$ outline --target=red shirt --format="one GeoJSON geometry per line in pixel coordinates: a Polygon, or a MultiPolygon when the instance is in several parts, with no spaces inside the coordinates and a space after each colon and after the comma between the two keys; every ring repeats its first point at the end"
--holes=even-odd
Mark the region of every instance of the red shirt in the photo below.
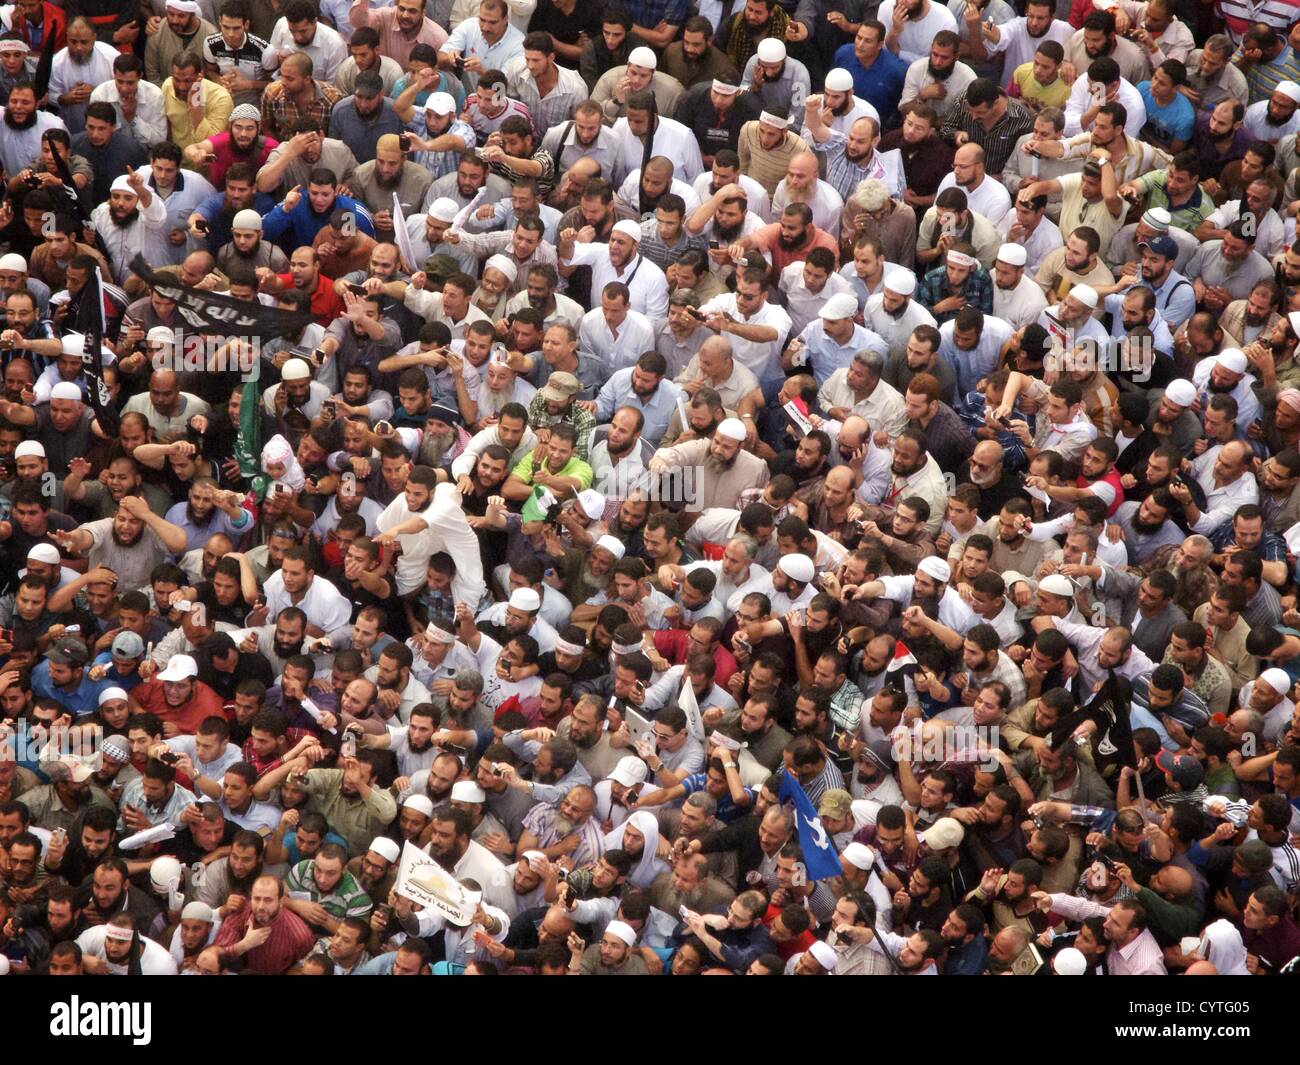
{"type": "MultiPolygon", "coordinates": [[[[655,631],[654,638],[656,650],[673,664],[682,664],[686,662],[689,648],[688,629],[669,629],[655,631]]],[[[719,644],[714,648],[713,656],[716,667],[714,683],[721,687],[725,688],[727,680],[738,670],[737,661],[727,648],[719,644]]]]}
{"type": "MultiPolygon", "coordinates": [[[[261,975],[282,975],[310,952],[316,940],[316,936],[301,918],[285,907],[282,900],[280,910],[272,922],[270,939],[246,954],[248,972],[261,975]]],[[[242,940],[247,931],[252,918],[251,908],[247,905],[240,911],[223,922],[213,944],[220,947],[230,947],[242,940]]]]}
{"type": "Polygon", "coordinates": [[[1080,474],[1076,481],[1076,488],[1085,489],[1096,483],[1106,483],[1111,485],[1115,492],[1114,501],[1110,504],[1106,517],[1112,516],[1124,501],[1124,491],[1121,483],[1119,470],[1112,466],[1106,475],[1095,481],[1090,481],[1080,474]]]}
{"type": "MultiPolygon", "coordinates": [[[[310,307],[320,325],[327,327],[338,317],[344,313],[345,307],[342,300],[334,290],[333,280],[321,274],[318,279],[317,287],[311,296],[310,307]]],[[[292,275],[288,273],[275,275],[285,288],[294,287],[292,275]]]]}
{"type": "MultiPolygon", "coordinates": [[[[778,954],[787,961],[796,954],[802,953],[809,949],[816,940],[809,929],[805,929],[800,935],[783,942],[773,941],[778,954]]],[[[770,905],[761,920],[764,926],[770,930],[774,922],[781,912],[780,908],[770,905]]]]}
{"type": "Polygon", "coordinates": [[[214,187],[219,190],[224,189],[226,171],[236,162],[248,162],[258,170],[264,165],[271,153],[280,144],[274,138],[263,136],[259,150],[253,155],[237,155],[233,152],[231,134],[227,131],[209,137],[216,160],[209,164],[208,173],[209,178],[214,187]]]}
{"type": "Polygon", "coordinates": [[[806,260],[808,252],[815,247],[823,247],[830,251],[838,264],[838,247],[834,239],[815,225],[809,225],[809,237],[802,245],[793,249],[786,249],[780,242],[781,228],[779,222],[774,222],[756,229],[750,236],[759,250],[770,253],[774,269],[779,272],[792,263],[806,260]]]}
{"type": "Polygon", "coordinates": [[[190,699],[181,707],[173,708],[165,700],[162,680],[153,679],[136,686],[131,693],[140,709],[155,714],[164,722],[175,722],[181,734],[195,734],[200,723],[207,717],[216,716],[230,720],[222,699],[214,690],[202,682],[194,679],[194,691],[190,699]]]}

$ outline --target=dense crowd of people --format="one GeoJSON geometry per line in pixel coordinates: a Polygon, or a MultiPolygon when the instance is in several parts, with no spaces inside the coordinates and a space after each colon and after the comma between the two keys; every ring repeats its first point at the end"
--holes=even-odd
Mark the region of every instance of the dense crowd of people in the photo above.
{"type": "Polygon", "coordinates": [[[0,366],[0,973],[25,974],[1276,975],[1300,956],[1300,607],[1300,240],[1300,8],[1235,0],[950,0],[625,0],[283,0],[21,0],[0,10],[0,366]]]}

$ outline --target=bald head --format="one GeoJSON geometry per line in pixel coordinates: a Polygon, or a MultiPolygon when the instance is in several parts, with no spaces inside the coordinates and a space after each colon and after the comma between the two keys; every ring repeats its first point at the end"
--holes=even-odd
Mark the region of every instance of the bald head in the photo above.
{"type": "Polygon", "coordinates": [[[826,476],[826,486],[839,491],[847,491],[853,488],[855,483],[855,476],[851,468],[845,465],[840,465],[832,468],[826,476]]]}
{"type": "Polygon", "coordinates": [[[961,164],[974,165],[983,165],[985,161],[985,153],[982,147],[972,142],[968,142],[957,149],[954,156],[954,162],[961,164]]]}
{"type": "Polygon", "coordinates": [[[806,151],[797,153],[791,157],[787,167],[787,177],[791,182],[803,187],[816,181],[819,171],[818,159],[812,152],[806,151]]]}
{"type": "Polygon", "coordinates": [[[985,467],[994,467],[1002,463],[1004,458],[1004,447],[995,441],[982,441],[973,449],[972,458],[985,467]]]}
{"type": "Polygon", "coordinates": [[[1169,900],[1176,902],[1190,898],[1194,887],[1194,881],[1192,875],[1184,868],[1173,865],[1165,865],[1159,869],[1153,878],[1157,892],[1169,900]]]}

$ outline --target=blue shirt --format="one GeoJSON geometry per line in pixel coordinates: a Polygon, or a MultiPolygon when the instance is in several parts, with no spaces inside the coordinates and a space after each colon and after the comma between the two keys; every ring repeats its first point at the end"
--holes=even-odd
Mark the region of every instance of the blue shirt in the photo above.
{"type": "Polygon", "coordinates": [[[887,360],[889,355],[888,346],[880,336],[863,326],[855,324],[853,332],[847,344],[841,345],[826,332],[820,319],[815,319],[805,327],[799,338],[805,343],[808,360],[819,389],[836,370],[848,367],[857,353],[865,349],[875,350],[887,360]]]}
{"type": "Polygon", "coordinates": [[[864,67],[855,54],[852,43],[843,44],[835,53],[834,66],[848,70],[853,78],[855,96],[871,103],[883,117],[897,110],[909,65],[889,50],[883,48],[870,68],[864,67]]]}
{"type": "Polygon", "coordinates": [[[689,5],[685,0],[629,0],[626,6],[635,24],[648,29],[655,29],[661,21],[677,26],[682,25],[690,14],[689,5]]]}
{"type": "Polygon", "coordinates": [[[356,106],[356,97],[352,96],[339,102],[332,110],[330,116],[329,136],[341,141],[351,148],[359,164],[374,160],[378,138],[385,134],[401,134],[405,129],[404,123],[397,114],[391,101],[380,97],[380,113],[369,119],[360,116],[356,106]]]}
{"type": "Polygon", "coordinates": [[[677,397],[683,393],[679,386],[666,378],[662,380],[647,404],[632,389],[633,368],[629,367],[615,372],[606,382],[598,394],[596,418],[600,422],[608,422],[616,408],[627,406],[637,409],[643,414],[645,422],[640,434],[654,446],[660,441],[676,408],[677,397]]]}
{"type": "MultiPolygon", "coordinates": [[[[234,213],[225,209],[225,194],[218,192],[207,197],[194,209],[207,220],[209,227],[207,242],[207,250],[215,256],[221,248],[232,241],[232,226],[234,213]]],[[[252,208],[264,216],[276,206],[276,199],[269,194],[258,192],[254,197],[252,208]]]]}
{"type": "Polygon", "coordinates": [[[336,194],[334,203],[328,212],[319,215],[312,210],[308,189],[303,187],[299,201],[292,211],[286,212],[281,204],[277,204],[264,216],[263,235],[267,241],[278,242],[287,255],[300,247],[310,247],[319,231],[328,225],[330,216],[336,208],[353,212],[357,228],[371,237],[375,236],[373,221],[367,207],[351,197],[336,194]]]}
{"type": "MultiPolygon", "coordinates": [[[[286,852],[288,864],[291,868],[304,859],[296,845],[296,830],[287,834],[283,841],[283,846],[286,852]]],[[[347,841],[331,830],[322,841],[322,846],[327,843],[335,843],[347,849],[347,841]]]]}
{"type": "Polygon", "coordinates": [[[1186,97],[1176,91],[1169,105],[1162,107],[1157,103],[1151,91],[1150,80],[1139,83],[1136,87],[1143,100],[1147,114],[1147,122],[1143,132],[1148,135],[1154,134],[1152,139],[1159,146],[1167,148],[1172,141],[1191,142],[1195,134],[1196,118],[1195,109],[1186,97]]]}
{"type": "MultiPolygon", "coordinates": [[[[757,789],[747,787],[743,790],[751,796],[751,805],[743,808],[737,807],[729,794],[721,799],[717,799],[717,818],[724,823],[729,823],[750,812],[752,808],[752,799],[757,796],[757,789]]],[[[707,772],[697,772],[687,776],[680,782],[687,796],[704,789],[707,781],[707,772]]]]}
{"type": "Polygon", "coordinates": [[[94,659],[93,665],[105,666],[106,672],[102,682],[106,686],[114,686],[119,687],[128,692],[143,681],[137,671],[129,674],[121,674],[116,668],[110,652],[102,652],[94,659]]]}
{"type": "Polygon", "coordinates": [[[97,710],[99,693],[105,688],[110,686],[107,680],[97,682],[90,679],[88,669],[84,669],[79,687],[73,692],[53,686],[50,675],[50,664],[48,659],[41,661],[32,672],[32,692],[37,697],[54,699],[76,717],[80,717],[92,714],[97,710]]]}

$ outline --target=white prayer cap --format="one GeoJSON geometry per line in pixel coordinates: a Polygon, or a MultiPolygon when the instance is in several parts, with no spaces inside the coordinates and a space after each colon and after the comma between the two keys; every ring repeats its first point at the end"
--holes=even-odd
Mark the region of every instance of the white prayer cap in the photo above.
{"type": "Polygon", "coordinates": [[[127,700],[128,696],[123,688],[115,686],[111,686],[101,691],[98,697],[97,705],[102,706],[105,702],[117,700],[127,700]]]}
{"type": "Polygon", "coordinates": [[[168,9],[175,10],[189,14],[200,14],[200,7],[196,0],[166,0],[165,7],[168,9]]]}
{"type": "Polygon", "coordinates": [[[1059,574],[1051,574],[1039,582],[1039,589],[1050,594],[1071,599],[1076,591],[1069,578],[1059,574]]]}
{"type": "Polygon", "coordinates": [[[1148,227],[1158,232],[1167,232],[1171,225],[1172,219],[1168,210],[1162,207],[1150,207],[1142,214],[1141,221],[1148,227]]]}
{"type": "Polygon", "coordinates": [[[180,861],[173,856],[160,856],[153,861],[150,866],[150,882],[157,891],[170,890],[173,884],[180,880],[182,873],[180,861]]]}
{"type": "Polygon", "coordinates": [[[110,194],[113,192],[124,192],[133,196],[137,195],[136,191],[130,184],[127,176],[124,174],[115,178],[110,187],[110,194]]]}
{"type": "Polygon", "coordinates": [[[22,255],[10,252],[0,257],[0,271],[27,272],[28,268],[28,264],[22,255]]]}
{"type": "Polygon", "coordinates": [[[494,254],[486,260],[485,268],[493,268],[505,276],[512,285],[517,277],[517,268],[515,263],[506,256],[499,254],[494,254]]]}
{"type": "Polygon", "coordinates": [[[1294,102],[1300,105],[1300,85],[1293,81],[1288,80],[1279,83],[1275,88],[1274,92],[1279,92],[1286,96],[1294,102]]]}
{"type": "Polygon", "coordinates": [[[485,802],[486,796],[482,788],[472,780],[463,780],[455,783],[452,788],[450,796],[451,801],[464,802],[474,804],[481,804],[485,802]]]}
{"type": "Polygon", "coordinates": [[[75,355],[79,355],[83,353],[85,349],[85,334],[72,332],[64,335],[61,340],[61,349],[63,354],[75,355]]]}
{"type": "Polygon", "coordinates": [[[851,73],[843,68],[834,68],[826,74],[824,81],[824,88],[829,91],[840,92],[850,91],[855,87],[851,73]]]}
{"type": "MultiPolygon", "coordinates": [[[[1298,336],[1300,336],[1300,311],[1293,311],[1288,313],[1288,318],[1292,331],[1298,336]]],[[[3,265],[3,259],[0,259],[0,270],[6,269],[3,265]]]]}
{"type": "Polygon", "coordinates": [[[642,238],[642,233],[639,225],[635,222],[629,219],[623,219],[614,225],[613,232],[617,232],[625,235],[638,244],[642,238]]]}
{"type": "Polygon", "coordinates": [[[606,926],[605,933],[614,935],[630,947],[634,946],[636,942],[636,933],[628,924],[622,921],[616,920],[611,922],[606,926]]]}
{"type": "Polygon", "coordinates": [[[534,612],[540,610],[541,604],[541,599],[539,595],[533,588],[516,588],[509,597],[509,606],[527,612],[534,612]]]}
{"type": "Polygon", "coordinates": [[[428,97],[425,107],[426,112],[442,116],[454,114],[456,110],[456,100],[451,94],[444,92],[434,92],[428,97]]]}
{"type": "Polygon", "coordinates": [[[214,919],[214,913],[210,905],[198,900],[194,900],[186,905],[181,912],[181,920],[195,920],[206,923],[212,923],[214,919]]]}
{"type": "Polygon", "coordinates": [[[851,842],[842,852],[842,857],[857,869],[864,871],[868,871],[874,867],[876,860],[876,856],[872,848],[862,842],[851,842]]]}
{"type": "Polygon", "coordinates": [[[929,556],[921,561],[917,567],[918,572],[924,573],[937,581],[945,583],[951,579],[951,570],[947,562],[935,556],[929,556]]]}
{"type": "Polygon", "coordinates": [[[400,854],[399,847],[395,841],[386,837],[376,837],[369,846],[368,850],[382,857],[391,863],[398,861],[400,854]]]}
{"type": "Polygon", "coordinates": [[[596,541],[594,546],[604,549],[614,556],[615,561],[621,560],[625,556],[626,548],[624,544],[609,534],[606,534],[599,537],[596,541]]]}
{"type": "Polygon", "coordinates": [[[427,817],[432,817],[434,809],[432,801],[425,795],[415,794],[407,798],[403,803],[403,808],[408,808],[422,814],[427,817]]]}
{"type": "Polygon", "coordinates": [[[454,221],[460,210],[455,201],[447,197],[438,197],[431,205],[428,214],[437,221],[449,223],[454,221]]]}
{"type": "MultiPolygon", "coordinates": [[[[26,556],[28,562],[35,561],[51,565],[59,565],[61,560],[58,550],[54,545],[46,543],[34,545],[26,556]]],[[[23,447],[20,443],[19,448],[23,447]]]]}
{"type": "Polygon", "coordinates": [[[747,439],[747,432],[743,422],[739,419],[730,417],[725,419],[717,426],[716,433],[726,438],[742,442],[747,439]]]}
{"type": "Polygon", "coordinates": [[[1195,401],[1197,393],[1194,384],[1184,379],[1177,379],[1170,382],[1166,387],[1164,395],[1172,404],[1183,407],[1189,406],[1195,401]]]}
{"type": "Polygon", "coordinates": [[[853,318],[858,312],[857,298],[850,293],[837,293],[829,298],[818,311],[818,317],[823,320],[832,321],[853,318]]]}
{"type": "Polygon", "coordinates": [[[1277,693],[1283,695],[1290,691],[1292,684],[1290,677],[1284,670],[1274,667],[1264,671],[1259,678],[1277,693]]]}
{"type": "Polygon", "coordinates": [[[1234,348],[1230,348],[1222,351],[1216,358],[1216,363],[1225,369],[1235,373],[1245,373],[1248,366],[1247,358],[1241,350],[1234,348]]]}
{"type": "Polygon", "coordinates": [[[737,95],[740,91],[740,86],[731,84],[723,80],[715,78],[712,83],[712,89],[724,95],[737,95]]]}
{"type": "Polygon", "coordinates": [[[896,269],[885,276],[884,287],[890,291],[900,295],[910,296],[914,293],[916,286],[916,278],[914,272],[903,269],[896,269]]]}
{"type": "Polygon", "coordinates": [[[653,50],[643,45],[632,50],[628,56],[627,65],[633,65],[655,71],[657,67],[657,58],[653,50]]]}
{"type": "Polygon", "coordinates": [[[1090,308],[1096,308],[1099,301],[1099,297],[1097,291],[1089,285],[1083,284],[1078,284],[1071,288],[1069,295],[1080,303],[1090,308]]]}
{"type": "Polygon", "coordinates": [[[261,231],[263,227],[263,218],[257,211],[250,209],[243,209],[236,213],[232,222],[232,229],[240,229],[261,231]]]}
{"type": "Polygon", "coordinates": [[[646,780],[648,773],[648,768],[645,762],[638,757],[628,756],[619,760],[614,769],[609,775],[609,779],[614,781],[626,787],[632,787],[642,783],[646,780]]]}
{"type": "Polygon", "coordinates": [[[606,496],[594,489],[587,489],[577,494],[577,501],[585,515],[592,520],[600,519],[606,507],[606,496]]]}
{"type": "Polygon", "coordinates": [[[294,358],[287,361],[281,369],[281,381],[295,381],[308,379],[311,375],[310,365],[302,358],[294,358]]]}
{"type": "Polygon", "coordinates": [[[798,553],[782,556],[778,563],[780,569],[788,578],[804,584],[811,582],[815,574],[815,566],[812,560],[806,555],[798,553]]]}
{"type": "Polygon", "coordinates": [[[833,948],[823,941],[816,941],[809,947],[809,951],[823,969],[832,973],[837,966],[838,956],[833,948]]]}
{"type": "Polygon", "coordinates": [[[62,381],[52,387],[50,395],[51,400],[75,401],[79,403],[82,399],[82,393],[79,387],[74,382],[62,381]]]}
{"type": "Polygon", "coordinates": [[[776,38],[769,37],[760,42],[757,49],[757,57],[759,61],[766,63],[777,63],[782,62],[786,59],[787,51],[783,42],[776,38]]]}
{"type": "Polygon", "coordinates": [[[26,440],[20,443],[16,446],[14,453],[15,460],[26,457],[31,457],[46,458],[46,452],[42,444],[37,441],[26,440]]]}
{"type": "Polygon", "coordinates": [[[975,269],[979,264],[978,259],[965,253],[950,247],[946,254],[946,262],[948,263],[975,269]]]}
{"type": "Polygon", "coordinates": [[[1023,245],[1011,243],[1005,243],[1000,248],[997,254],[998,261],[1017,267],[1024,267],[1027,262],[1027,252],[1023,245]]]}
{"type": "Polygon", "coordinates": [[[1056,975],[1083,975],[1088,968],[1085,956],[1075,947],[1066,947],[1057,953],[1052,960],[1052,966],[1056,975]]]}
{"type": "Polygon", "coordinates": [[[760,113],[759,122],[784,129],[788,127],[789,123],[788,119],[765,110],[760,113]]]}

